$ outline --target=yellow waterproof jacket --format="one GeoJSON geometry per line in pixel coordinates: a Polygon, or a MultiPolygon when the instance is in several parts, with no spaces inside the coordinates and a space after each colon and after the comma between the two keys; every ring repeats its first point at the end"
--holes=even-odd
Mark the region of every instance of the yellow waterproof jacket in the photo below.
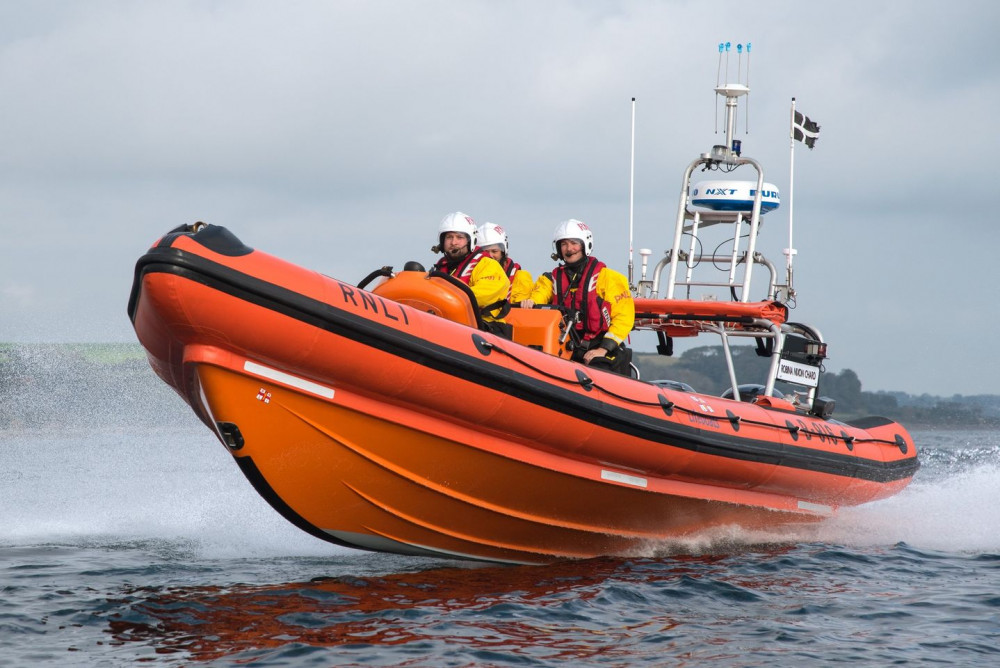
{"type": "MultiPolygon", "coordinates": [[[[506,300],[511,287],[511,283],[500,264],[488,256],[479,259],[472,271],[468,284],[475,296],[480,309],[506,300]]],[[[494,321],[503,323],[503,317],[498,317],[501,307],[497,307],[483,314],[483,320],[489,322],[494,321]]]]}
{"type": "MultiPolygon", "coordinates": [[[[635,317],[635,305],[626,276],[605,266],[598,274],[595,288],[598,296],[608,305],[611,321],[604,336],[620,344],[624,342],[633,328],[635,317]]],[[[530,297],[536,304],[551,304],[556,296],[551,274],[545,273],[539,277],[532,290],[530,297]]]]}
{"type": "Polygon", "coordinates": [[[521,269],[516,272],[511,282],[510,303],[517,304],[525,299],[530,297],[534,286],[534,281],[531,275],[528,271],[521,269]]]}

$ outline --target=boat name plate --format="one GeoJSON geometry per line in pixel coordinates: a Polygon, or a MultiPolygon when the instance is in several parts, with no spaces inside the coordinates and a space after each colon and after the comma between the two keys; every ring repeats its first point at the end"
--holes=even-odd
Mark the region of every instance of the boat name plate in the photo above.
{"type": "Polygon", "coordinates": [[[785,359],[782,359],[779,364],[777,379],[795,384],[812,387],[817,387],[819,382],[820,368],[816,366],[804,364],[785,359]]]}

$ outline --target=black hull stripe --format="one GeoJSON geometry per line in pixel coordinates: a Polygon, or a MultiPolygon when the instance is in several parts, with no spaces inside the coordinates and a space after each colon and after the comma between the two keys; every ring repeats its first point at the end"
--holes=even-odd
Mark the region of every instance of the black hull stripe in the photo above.
{"type": "Polygon", "coordinates": [[[324,531],[304,518],[289,506],[274,490],[249,456],[236,456],[235,459],[241,471],[261,497],[289,522],[301,530],[319,539],[348,548],[367,550],[368,548],[341,540],[324,531]]]}
{"type": "Polygon", "coordinates": [[[912,458],[891,462],[863,459],[851,454],[826,452],[792,445],[741,438],[657,419],[603,402],[518,372],[498,367],[481,357],[473,357],[400,331],[190,253],[172,248],[155,248],[138,260],[128,314],[134,318],[143,276],[148,273],[171,273],[202,284],[229,295],[434,370],[511,395],[585,422],[661,444],[737,460],[760,463],[879,482],[910,478],[919,467],[918,459],[912,458]]]}

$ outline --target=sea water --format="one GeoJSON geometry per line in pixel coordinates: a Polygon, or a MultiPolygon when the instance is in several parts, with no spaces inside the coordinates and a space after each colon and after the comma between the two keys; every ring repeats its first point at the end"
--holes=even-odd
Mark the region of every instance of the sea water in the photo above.
{"type": "Polygon", "coordinates": [[[923,466],[915,481],[897,497],[843,511],[830,521],[781,535],[729,533],[682,544],[651,546],[649,554],[629,559],[599,559],[535,567],[507,567],[353,551],[316,540],[285,521],[254,492],[222,445],[188,413],[179,413],[158,427],[116,419],[115,426],[88,429],[12,428],[0,431],[0,666],[164,664],[168,665],[357,666],[747,666],[857,664],[994,665],[1000,658],[1000,433],[973,431],[914,431],[923,466]]]}

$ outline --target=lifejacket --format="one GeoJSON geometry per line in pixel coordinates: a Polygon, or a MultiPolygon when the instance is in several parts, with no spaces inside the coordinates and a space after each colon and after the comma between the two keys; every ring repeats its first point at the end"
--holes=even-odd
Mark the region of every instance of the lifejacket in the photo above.
{"type": "Polygon", "coordinates": [[[447,257],[443,257],[434,265],[433,270],[452,275],[468,285],[470,284],[472,274],[479,261],[486,257],[490,257],[486,252],[478,248],[474,251],[469,253],[452,268],[448,267],[447,257]]]}
{"type": "Polygon", "coordinates": [[[521,270],[521,266],[509,257],[505,257],[503,263],[502,261],[501,266],[507,275],[512,281],[516,273],[521,270]]]}
{"type": "Polygon", "coordinates": [[[597,279],[600,272],[606,265],[593,257],[587,257],[575,281],[571,281],[568,269],[564,266],[558,266],[551,272],[554,291],[554,303],[568,312],[579,312],[580,318],[575,327],[584,342],[603,336],[608,330],[611,320],[610,312],[606,302],[598,296],[596,288],[597,279]]]}
{"type": "Polygon", "coordinates": [[[501,267],[511,282],[511,287],[508,291],[507,296],[507,300],[510,300],[513,289],[513,283],[516,273],[521,270],[521,266],[509,257],[504,257],[503,261],[500,263],[501,267]]]}
{"type": "MultiPolygon", "coordinates": [[[[468,254],[453,267],[449,269],[447,261],[447,257],[443,257],[432,267],[432,271],[437,271],[452,275],[471,287],[471,279],[474,269],[483,258],[493,258],[482,249],[478,248],[476,250],[468,254]]],[[[507,298],[479,308],[481,315],[489,319],[502,320],[510,311],[510,304],[507,298]]],[[[507,297],[509,298],[510,290],[508,290],[507,297]]]]}

